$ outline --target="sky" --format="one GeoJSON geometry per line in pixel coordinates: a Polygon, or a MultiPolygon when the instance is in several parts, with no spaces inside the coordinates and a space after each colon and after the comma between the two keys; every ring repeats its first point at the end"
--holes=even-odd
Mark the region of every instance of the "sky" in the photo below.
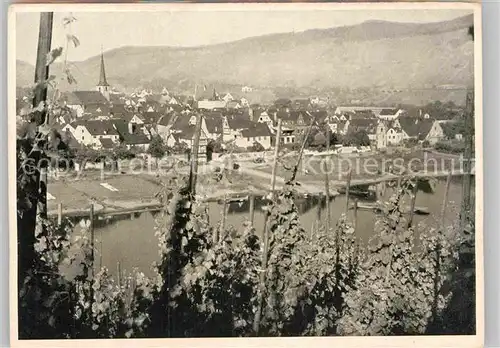
{"type": "MultiPolygon", "coordinates": [[[[291,11],[264,11],[260,10],[244,11],[190,11],[108,12],[72,12],[76,20],[70,27],[64,27],[61,21],[71,13],[54,12],[52,48],[65,46],[67,34],[75,35],[81,43],[77,48],[70,47],[67,54],[70,61],[83,60],[101,53],[101,47],[105,51],[124,46],[194,46],[214,44],[233,41],[248,37],[287,32],[298,32],[310,29],[317,29],[356,24],[369,20],[383,20],[399,22],[432,22],[449,20],[472,13],[470,10],[414,10],[379,10],[375,11],[359,10],[337,10],[291,11]]],[[[34,64],[38,37],[39,12],[24,12],[16,14],[16,58],[34,64]]]]}

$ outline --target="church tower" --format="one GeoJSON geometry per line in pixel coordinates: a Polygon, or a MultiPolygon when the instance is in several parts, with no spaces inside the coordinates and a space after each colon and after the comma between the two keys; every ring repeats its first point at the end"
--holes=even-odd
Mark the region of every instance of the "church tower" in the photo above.
{"type": "Polygon", "coordinates": [[[101,55],[100,74],[99,81],[96,87],[96,90],[100,92],[109,102],[110,98],[110,86],[107,81],[106,77],[104,61],[102,50],[101,51],[101,55]]]}

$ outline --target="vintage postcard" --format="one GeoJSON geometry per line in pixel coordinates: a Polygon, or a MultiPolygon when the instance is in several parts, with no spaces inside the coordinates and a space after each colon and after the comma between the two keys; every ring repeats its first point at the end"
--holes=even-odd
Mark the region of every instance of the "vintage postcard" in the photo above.
{"type": "Polygon", "coordinates": [[[11,346],[111,346],[120,347],[159,346],[287,346],[482,347],[484,333],[482,208],[481,5],[462,3],[115,4],[13,5],[9,16],[9,121],[11,346]]]}

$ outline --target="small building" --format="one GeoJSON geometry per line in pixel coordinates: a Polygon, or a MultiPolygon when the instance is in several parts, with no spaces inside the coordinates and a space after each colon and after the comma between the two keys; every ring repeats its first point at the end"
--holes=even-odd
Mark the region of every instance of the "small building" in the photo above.
{"type": "Polygon", "coordinates": [[[403,139],[409,139],[413,138],[422,141],[428,141],[432,145],[444,138],[444,133],[440,123],[437,121],[432,119],[418,118],[399,118],[400,123],[403,133],[403,139]]]}
{"type": "Polygon", "coordinates": [[[226,102],[227,103],[231,101],[235,100],[235,99],[229,92],[227,93],[220,99],[226,102]]]}
{"type": "Polygon", "coordinates": [[[378,115],[378,118],[385,120],[389,120],[389,121],[397,119],[400,116],[405,112],[401,109],[382,109],[378,115]]]}
{"type": "Polygon", "coordinates": [[[247,148],[254,145],[255,143],[259,143],[266,151],[272,147],[271,140],[272,134],[267,124],[263,123],[255,123],[250,127],[241,131],[241,137],[235,140],[236,145],[240,147],[247,148]]]}
{"type": "Polygon", "coordinates": [[[200,109],[204,110],[208,110],[225,109],[226,107],[226,102],[223,100],[201,100],[197,102],[197,108],[200,109]]]}
{"type": "Polygon", "coordinates": [[[253,91],[253,88],[249,86],[244,86],[241,88],[241,92],[245,93],[249,93],[253,91]]]}
{"type": "Polygon", "coordinates": [[[267,112],[268,111],[263,111],[259,116],[257,120],[257,122],[261,123],[272,124],[273,121],[267,112]]]}
{"type": "Polygon", "coordinates": [[[114,144],[118,144],[119,140],[119,134],[112,121],[88,120],[89,121],[77,121],[74,123],[63,128],[63,130],[67,130],[71,131],[73,128],[72,134],[79,143],[85,146],[89,146],[95,148],[101,148],[102,144],[99,140],[104,139],[110,139],[114,144]]]}
{"type": "Polygon", "coordinates": [[[104,108],[108,107],[108,113],[109,111],[109,104],[107,99],[103,95],[100,91],[72,91],[74,92],[63,94],[62,98],[61,98],[66,106],[71,109],[75,112],[77,117],[82,117],[83,115],[98,109],[99,108],[104,108]]]}

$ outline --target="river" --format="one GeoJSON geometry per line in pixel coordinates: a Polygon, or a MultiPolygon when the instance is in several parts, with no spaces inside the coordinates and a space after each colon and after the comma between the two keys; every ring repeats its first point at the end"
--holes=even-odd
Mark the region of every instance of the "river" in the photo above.
{"type": "MultiPolygon", "coordinates": [[[[135,267],[150,277],[153,273],[151,267],[154,261],[159,261],[158,246],[158,241],[155,235],[155,214],[147,212],[140,215],[136,215],[132,220],[130,216],[113,219],[107,222],[101,220],[96,225],[95,234],[96,240],[96,266],[102,265],[107,267],[111,274],[117,274],[118,262],[122,272],[131,270],[135,267]]],[[[445,180],[439,180],[433,193],[418,192],[415,206],[428,208],[430,215],[415,215],[414,220],[417,227],[417,235],[422,226],[438,227],[439,223],[445,188],[445,180]]],[[[456,224],[462,195],[462,184],[461,178],[454,178],[451,180],[445,219],[446,226],[456,224]]],[[[301,222],[306,233],[310,233],[318,215],[317,203],[318,199],[313,197],[296,200],[301,214],[301,222]]],[[[362,243],[366,243],[373,234],[376,215],[372,210],[360,210],[358,212],[356,234],[362,243]]],[[[236,203],[229,204],[226,226],[232,225],[241,228],[243,221],[249,217],[249,202],[236,203]]],[[[331,200],[330,207],[332,225],[336,223],[346,206],[345,195],[340,195],[331,200]]],[[[209,212],[211,224],[214,225],[222,219],[222,205],[217,202],[209,203],[209,212]]],[[[259,235],[263,228],[264,213],[260,208],[261,204],[257,199],[256,204],[254,225],[259,235]]],[[[382,197],[388,198],[392,191],[388,187],[382,197]]],[[[348,218],[353,221],[353,209],[348,212],[348,218]]],[[[325,218],[324,208],[321,214],[322,222],[325,218]]],[[[406,198],[406,205],[409,206],[409,198],[406,198]]]]}

